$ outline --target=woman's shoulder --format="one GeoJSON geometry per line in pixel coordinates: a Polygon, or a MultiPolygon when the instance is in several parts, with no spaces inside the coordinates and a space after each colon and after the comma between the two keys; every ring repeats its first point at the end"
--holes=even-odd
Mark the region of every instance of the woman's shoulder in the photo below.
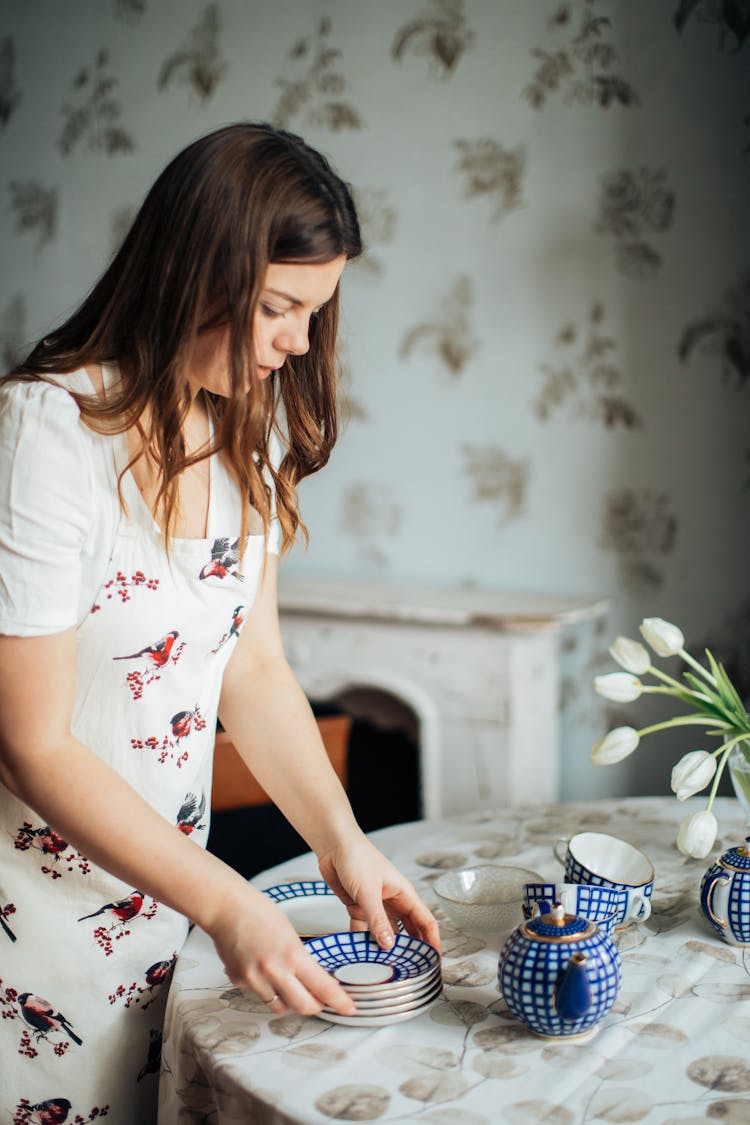
{"type": "Polygon", "coordinates": [[[50,413],[61,412],[63,418],[76,420],[80,413],[74,394],[85,393],[87,389],[84,383],[85,371],[67,374],[53,374],[41,377],[7,376],[0,380],[0,410],[22,411],[26,413],[50,413]]]}

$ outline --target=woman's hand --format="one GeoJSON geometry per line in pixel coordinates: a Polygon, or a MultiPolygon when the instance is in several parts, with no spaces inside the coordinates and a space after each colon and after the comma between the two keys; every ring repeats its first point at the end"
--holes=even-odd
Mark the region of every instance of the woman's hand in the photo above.
{"type": "Polygon", "coordinates": [[[352,1015],[355,1010],[354,1003],[333,977],[317,963],[304,947],[292,924],[276,904],[255,888],[246,885],[244,895],[230,901],[214,924],[207,928],[231,982],[241,990],[251,990],[258,994],[275,1015],[290,1010],[303,1015],[316,1015],[325,1004],[343,1015],[352,1015]]]}
{"type": "Polygon", "coordinates": [[[437,922],[431,913],[418,896],[413,886],[377,848],[359,831],[354,835],[318,857],[321,875],[346,906],[350,916],[352,930],[370,930],[381,948],[390,948],[393,944],[395,927],[400,921],[408,933],[427,942],[440,952],[441,946],[437,922]]]}

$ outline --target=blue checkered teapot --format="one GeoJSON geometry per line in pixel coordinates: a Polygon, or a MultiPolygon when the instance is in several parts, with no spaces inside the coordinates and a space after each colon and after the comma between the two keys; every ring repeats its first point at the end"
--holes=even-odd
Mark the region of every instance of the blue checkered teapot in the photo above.
{"type": "Polygon", "coordinates": [[[723,940],[729,944],[739,946],[750,946],[750,836],[747,836],[743,845],[730,848],[705,871],[701,885],[700,900],[703,912],[723,940]]]}
{"type": "Polygon", "coordinates": [[[621,984],[621,964],[619,954],[611,938],[593,920],[564,913],[564,906],[557,901],[550,910],[518,926],[508,938],[500,954],[498,969],[499,987],[511,1012],[537,1034],[546,1038],[561,1039],[589,1035],[612,1007],[621,984]]]}

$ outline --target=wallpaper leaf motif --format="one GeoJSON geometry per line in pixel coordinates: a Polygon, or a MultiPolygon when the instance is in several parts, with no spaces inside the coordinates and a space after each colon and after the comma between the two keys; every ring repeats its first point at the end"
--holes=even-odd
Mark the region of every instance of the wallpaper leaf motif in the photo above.
{"type": "Polygon", "coordinates": [[[108,75],[109,55],[105,48],[98,52],[93,67],[85,68],[78,72],[72,84],[76,103],[63,102],[62,111],[66,121],[57,143],[64,155],[70,155],[81,141],[90,152],[102,150],[110,155],[134,150],[133,138],[119,122],[123,110],[113,94],[118,81],[108,75]]]}
{"type": "Polygon", "coordinates": [[[280,78],[275,82],[283,90],[270,120],[279,127],[288,128],[292,119],[305,111],[305,121],[310,124],[329,128],[334,131],[362,128],[363,122],[357,110],[345,100],[346,78],[336,69],[343,53],[338,49],[330,46],[329,39],[332,28],[331,20],[326,17],[321,19],[314,34],[297,41],[288,54],[293,67],[304,68],[300,77],[294,79],[280,78]]]}
{"type": "Polygon", "coordinates": [[[15,47],[11,37],[7,36],[0,43],[0,125],[6,126],[14,110],[20,99],[20,92],[16,86],[15,71],[15,47]]]}
{"type": "Polygon", "coordinates": [[[403,358],[408,357],[416,346],[425,343],[432,346],[441,362],[446,366],[451,374],[457,376],[461,374],[470,357],[477,349],[469,319],[470,307],[473,300],[471,280],[463,274],[456,281],[447,295],[440,303],[439,310],[434,320],[420,323],[407,332],[400,346],[399,355],[403,358]]]}
{"type": "Polygon", "coordinates": [[[11,197],[11,208],[16,214],[16,230],[21,231],[37,231],[38,235],[37,249],[52,239],[56,231],[58,198],[56,188],[46,189],[39,181],[29,180],[27,181],[12,181],[9,186],[11,197]]]}
{"type": "Polygon", "coordinates": [[[384,268],[382,261],[372,250],[373,245],[390,243],[394,240],[397,223],[397,211],[388,201],[388,189],[358,189],[353,192],[365,249],[363,254],[352,263],[352,267],[358,271],[363,270],[375,275],[381,275],[384,268]]]}
{"type": "Polygon", "coordinates": [[[1,360],[3,373],[14,367],[24,359],[28,351],[28,343],[26,339],[26,325],[27,311],[25,299],[20,294],[16,294],[6,307],[2,317],[2,323],[0,327],[0,339],[2,343],[1,360]]]}
{"type": "Polygon", "coordinates": [[[429,59],[431,73],[442,79],[449,78],[466,50],[472,46],[476,35],[468,26],[463,0],[431,0],[431,9],[425,9],[412,21],[402,26],[396,34],[391,49],[393,59],[400,62],[406,53],[425,56],[429,59]]]}
{"type": "Polygon", "coordinates": [[[656,492],[649,488],[635,489],[627,486],[611,490],[606,498],[600,546],[616,553],[622,566],[626,581],[639,587],[656,588],[663,584],[664,576],[662,560],[671,553],[674,547],[679,522],[672,510],[671,499],[666,492],[656,492]]]}
{"type": "Polygon", "coordinates": [[[495,202],[491,217],[495,222],[509,211],[523,206],[521,195],[522,180],[525,166],[525,149],[523,145],[515,149],[507,149],[491,138],[482,138],[475,141],[459,140],[454,143],[460,154],[457,166],[466,178],[464,197],[469,198],[486,196],[495,202]]]}
{"type": "Polygon", "coordinates": [[[559,6],[548,25],[560,44],[552,50],[533,48],[530,55],[539,61],[533,77],[523,93],[533,108],[542,109],[551,94],[560,91],[566,104],[594,105],[605,109],[616,103],[626,107],[638,104],[638,96],[629,82],[613,69],[618,65],[618,55],[611,43],[604,40],[613,23],[608,17],[593,14],[596,0],[571,0],[559,6]],[[579,21],[576,28],[573,23],[577,15],[579,21]]]}
{"type": "Polygon", "coordinates": [[[694,17],[700,22],[719,24],[719,44],[722,52],[726,46],[733,47],[737,52],[741,49],[750,34],[750,3],[746,0],[679,0],[674,16],[674,23],[677,31],[681,33],[689,19],[694,17]]]}
{"type": "Polygon", "coordinates": [[[391,486],[372,482],[354,482],[345,489],[342,495],[340,524],[344,532],[357,540],[362,561],[383,570],[387,568],[390,561],[383,547],[384,537],[397,534],[402,526],[403,509],[393,498],[391,486]]]}
{"type": "Polygon", "coordinates": [[[343,491],[341,525],[346,533],[358,538],[379,538],[384,534],[395,534],[401,529],[403,514],[402,507],[392,498],[392,491],[389,486],[371,482],[354,482],[343,491]]]}
{"type": "Polygon", "coordinates": [[[213,93],[228,68],[221,57],[218,42],[222,23],[220,10],[217,3],[208,5],[197,23],[190,32],[185,44],[166,59],[161,67],[157,84],[160,90],[165,89],[174,78],[189,86],[202,102],[206,101],[213,93]]]}
{"type": "Polygon", "coordinates": [[[115,13],[116,17],[124,21],[133,21],[138,19],[144,15],[147,9],[147,0],[115,0],[115,13]]]}
{"type": "Polygon", "coordinates": [[[530,462],[528,458],[513,459],[497,445],[479,445],[467,444],[462,447],[465,463],[464,472],[473,483],[472,503],[489,503],[495,506],[498,526],[520,516],[524,511],[530,475],[530,462]]]}
{"type": "Polygon", "coordinates": [[[641,416],[623,395],[623,375],[616,361],[617,342],[603,331],[603,323],[605,312],[602,304],[594,303],[589,310],[588,321],[581,330],[571,323],[563,324],[556,337],[560,358],[556,363],[539,364],[545,380],[532,405],[534,412],[541,422],[548,421],[552,413],[569,403],[577,416],[600,422],[609,429],[621,426],[629,430],[643,426],[641,416]]]}
{"type": "Polygon", "coordinates": [[[616,240],[617,266],[620,271],[635,277],[654,276],[661,264],[661,255],[645,238],[646,233],[667,231],[671,226],[675,207],[675,194],[665,183],[668,172],[664,169],[652,169],[642,166],[634,170],[623,168],[608,173],[601,177],[598,219],[595,228],[598,232],[611,235],[616,240]]]}
{"type": "Polygon", "coordinates": [[[682,362],[688,362],[695,350],[719,357],[723,377],[729,381],[735,380],[740,385],[746,385],[750,377],[750,269],[725,294],[721,305],[704,316],[689,323],[683,331],[678,344],[678,356],[682,362]]]}

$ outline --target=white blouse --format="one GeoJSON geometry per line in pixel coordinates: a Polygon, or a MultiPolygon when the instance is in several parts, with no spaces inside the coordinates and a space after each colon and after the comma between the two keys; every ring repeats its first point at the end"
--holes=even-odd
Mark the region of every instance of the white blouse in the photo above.
{"type": "MultiPolygon", "coordinates": [[[[85,370],[58,377],[59,384],[11,382],[0,387],[0,633],[21,636],[46,635],[80,624],[85,618],[105,577],[121,512],[117,491],[118,455],[123,447],[124,435],[98,435],[81,421],[77,404],[64,387],[83,393],[94,393],[85,370]]],[[[238,490],[217,456],[211,459],[210,525],[239,528],[240,508],[238,490]]],[[[267,551],[278,554],[281,528],[275,514],[269,528],[267,551]]],[[[281,450],[275,438],[271,454],[275,466],[280,462],[281,450]]]]}

